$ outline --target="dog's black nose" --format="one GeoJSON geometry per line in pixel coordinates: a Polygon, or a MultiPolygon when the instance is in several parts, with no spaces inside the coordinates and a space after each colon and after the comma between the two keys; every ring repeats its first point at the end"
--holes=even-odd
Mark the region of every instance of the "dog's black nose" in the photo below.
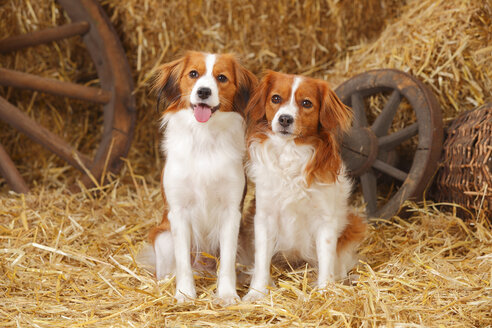
{"type": "Polygon", "coordinates": [[[202,87],[197,90],[198,97],[203,100],[204,100],[210,97],[211,93],[211,89],[206,87],[202,87]]]}
{"type": "Polygon", "coordinates": [[[284,115],[280,115],[279,119],[278,117],[279,124],[283,127],[287,127],[293,123],[294,122],[294,118],[290,115],[282,114],[284,115]]]}

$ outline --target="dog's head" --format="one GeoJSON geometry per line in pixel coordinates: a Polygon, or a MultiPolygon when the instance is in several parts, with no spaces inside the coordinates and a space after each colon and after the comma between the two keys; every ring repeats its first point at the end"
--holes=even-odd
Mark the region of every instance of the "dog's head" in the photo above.
{"type": "Polygon", "coordinates": [[[242,66],[232,54],[211,54],[189,51],[181,59],[159,66],[154,88],[158,93],[158,107],[161,97],[165,97],[169,103],[167,110],[193,110],[194,116],[198,122],[204,123],[208,121],[216,111],[229,112],[234,111],[242,115],[247,104],[251,93],[257,82],[256,77],[242,66]]]}
{"type": "Polygon", "coordinates": [[[339,99],[326,81],[311,78],[268,71],[255,90],[247,109],[252,124],[266,122],[273,133],[287,137],[306,137],[315,135],[324,130],[339,130],[346,131],[350,125],[352,116],[351,111],[339,99]]]}

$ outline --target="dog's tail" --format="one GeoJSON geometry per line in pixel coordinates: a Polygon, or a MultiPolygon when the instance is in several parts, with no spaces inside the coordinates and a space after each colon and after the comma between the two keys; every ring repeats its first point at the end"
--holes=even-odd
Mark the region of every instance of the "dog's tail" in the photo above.
{"type": "Polygon", "coordinates": [[[138,264],[149,271],[155,274],[157,280],[160,280],[168,278],[175,273],[175,266],[174,247],[172,237],[170,231],[164,231],[157,235],[153,243],[146,243],[137,255],[136,259],[138,264]]]}
{"type": "Polygon", "coordinates": [[[167,213],[166,211],[160,224],[152,229],[149,235],[150,243],[146,243],[138,253],[136,259],[137,263],[149,271],[155,274],[157,279],[160,280],[164,278],[168,275],[174,272],[175,261],[174,260],[174,247],[170,230],[170,224],[167,218],[167,213]]]}
{"type": "Polygon", "coordinates": [[[143,246],[139,251],[137,254],[135,259],[138,264],[143,268],[154,274],[155,274],[156,257],[155,252],[153,245],[147,242],[143,246]]]}
{"type": "Polygon", "coordinates": [[[366,221],[364,218],[353,213],[348,213],[348,223],[347,225],[338,239],[337,244],[338,266],[337,264],[338,277],[341,279],[345,278],[347,274],[358,262],[358,258],[356,250],[359,245],[364,239],[366,235],[368,226],[366,221]]]}

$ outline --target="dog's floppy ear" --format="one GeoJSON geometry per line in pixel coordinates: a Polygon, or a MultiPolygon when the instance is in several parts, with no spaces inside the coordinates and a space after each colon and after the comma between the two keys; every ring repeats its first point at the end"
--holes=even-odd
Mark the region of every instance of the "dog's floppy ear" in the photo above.
{"type": "Polygon", "coordinates": [[[267,70],[264,76],[254,90],[246,109],[246,113],[249,122],[254,124],[261,120],[265,119],[266,112],[265,108],[266,98],[269,92],[270,88],[273,71],[267,70]]]}
{"type": "Polygon", "coordinates": [[[235,97],[234,98],[234,110],[244,114],[247,105],[250,99],[252,93],[258,83],[256,76],[251,72],[245,68],[237,61],[235,61],[236,89],[237,88],[235,97]]]}
{"type": "Polygon", "coordinates": [[[153,85],[152,90],[157,93],[157,110],[159,110],[159,106],[162,98],[166,99],[169,102],[173,102],[178,99],[180,94],[179,83],[179,79],[181,75],[182,71],[184,65],[185,57],[176,60],[165,64],[157,68],[153,85]]]}
{"type": "Polygon", "coordinates": [[[351,109],[344,104],[342,102],[333,90],[332,90],[327,82],[322,82],[320,86],[321,103],[320,116],[320,123],[323,128],[330,131],[337,130],[335,129],[339,128],[341,132],[346,132],[349,128],[351,124],[352,118],[352,113],[351,109]]]}

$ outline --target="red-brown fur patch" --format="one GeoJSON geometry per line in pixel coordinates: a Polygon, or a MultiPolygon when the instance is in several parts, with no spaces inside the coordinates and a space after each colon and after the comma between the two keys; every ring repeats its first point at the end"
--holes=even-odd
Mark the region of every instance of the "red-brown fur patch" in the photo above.
{"type": "Polygon", "coordinates": [[[168,212],[169,212],[168,208],[165,194],[163,186],[163,184],[164,168],[161,172],[160,186],[161,192],[165,206],[163,216],[160,224],[156,227],[152,228],[149,234],[149,239],[152,245],[153,245],[156,238],[159,233],[166,231],[170,231],[170,223],[168,219],[168,212]]]}
{"type": "Polygon", "coordinates": [[[353,213],[349,213],[347,219],[348,217],[348,223],[344,230],[338,239],[337,244],[337,253],[339,253],[347,247],[351,245],[358,244],[363,241],[365,237],[367,229],[367,224],[365,219],[353,213]]]}
{"type": "Polygon", "coordinates": [[[340,170],[342,162],[339,150],[339,146],[335,135],[326,131],[321,131],[318,135],[314,135],[307,137],[301,137],[295,139],[296,144],[306,144],[310,145],[314,148],[314,152],[313,156],[307,164],[304,172],[306,183],[309,187],[314,181],[325,183],[334,183],[336,180],[340,170]]]}

